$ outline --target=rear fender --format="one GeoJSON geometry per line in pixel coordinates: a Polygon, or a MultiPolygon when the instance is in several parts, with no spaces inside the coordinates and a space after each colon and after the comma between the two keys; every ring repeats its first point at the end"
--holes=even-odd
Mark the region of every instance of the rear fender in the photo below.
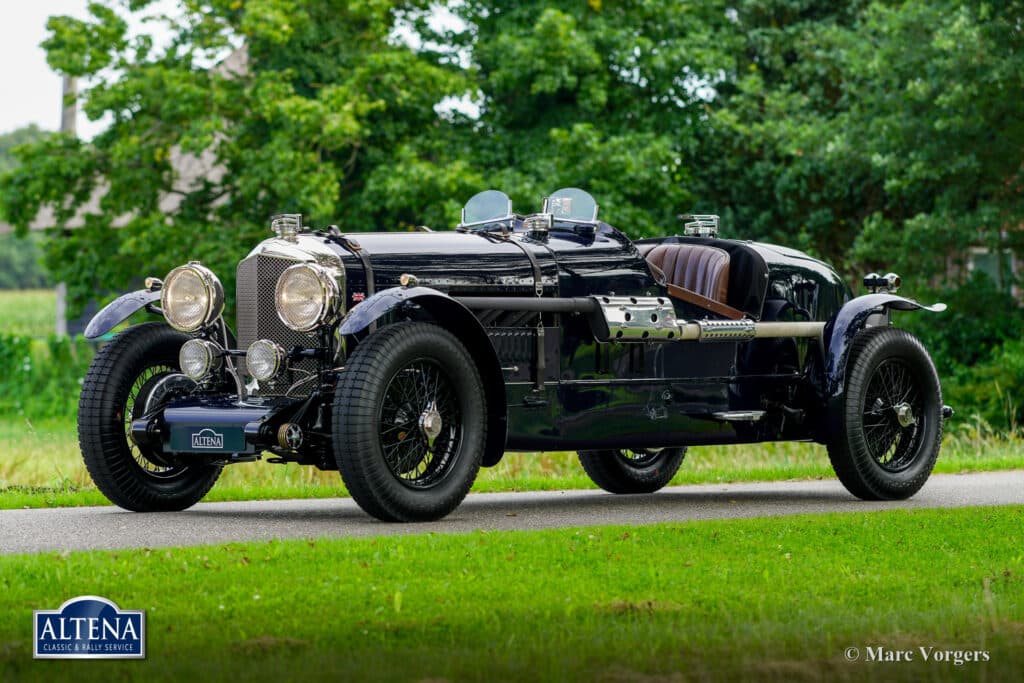
{"type": "Polygon", "coordinates": [[[946,304],[939,303],[929,306],[893,294],[879,293],[858,297],[845,304],[824,329],[823,340],[827,349],[825,366],[826,392],[830,399],[841,395],[845,388],[845,376],[850,350],[855,336],[866,327],[869,319],[874,314],[885,313],[889,310],[908,311],[922,310],[938,313],[946,310],[946,304]]]}
{"type": "Polygon", "coordinates": [[[395,287],[380,291],[352,308],[341,323],[337,334],[344,336],[361,333],[388,314],[406,307],[417,306],[427,312],[432,319],[460,339],[476,362],[487,401],[488,413],[488,429],[483,460],[483,466],[493,466],[499,462],[504,452],[507,434],[507,410],[504,379],[496,353],[488,335],[479,321],[468,308],[446,294],[429,287],[395,287]]]}

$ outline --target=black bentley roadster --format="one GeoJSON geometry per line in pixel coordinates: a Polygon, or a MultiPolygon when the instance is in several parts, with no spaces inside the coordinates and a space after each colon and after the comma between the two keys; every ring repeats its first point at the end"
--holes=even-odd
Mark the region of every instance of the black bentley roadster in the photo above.
{"type": "Polygon", "coordinates": [[[334,226],[307,230],[295,214],[273,219],[274,236],[257,245],[237,266],[236,327],[223,318],[224,290],[215,273],[193,261],[111,303],[92,320],[86,334],[98,338],[144,306],[167,321],[130,326],[101,348],[85,380],[79,406],[79,437],[84,460],[97,486],[113,503],[135,511],[182,510],[202,499],[226,465],[261,459],[337,469],[354,499],[369,514],[388,521],[433,520],[447,515],[464,499],[480,468],[496,465],[506,451],[575,450],[592,481],[612,493],[651,493],[669,483],[692,445],[807,439],[825,444],[837,476],[853,495],[866,499],[906,499],[923,486],[938,456],[946,408],[931,358],[916,337],[891,325],[891,311],[941,310],[895,295],[900,279],[892,274],[865,278],[869,294],[857,297],[831,267],[796,250],[754,242],[718,238],[717,216],[689,216],[682,235],[636,241],[601,220],[592,196],[570,187],[545,198],[540,214],[519,215],[505,193],[486,190],[468,201],[455,231],[347,234],[334,226]]]}

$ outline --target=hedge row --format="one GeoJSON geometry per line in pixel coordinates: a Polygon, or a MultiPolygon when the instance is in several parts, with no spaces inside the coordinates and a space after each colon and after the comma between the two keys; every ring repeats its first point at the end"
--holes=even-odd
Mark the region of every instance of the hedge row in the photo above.
{"type": "Polygon", "coordinates": [[[52,336],[46,339],[0,334],[0,414],[6,418],[19,418],[35,419],[59,417],[74,419],[80,387],[94,353],[94,347],[82,338],[71,339],[52,336]]]}

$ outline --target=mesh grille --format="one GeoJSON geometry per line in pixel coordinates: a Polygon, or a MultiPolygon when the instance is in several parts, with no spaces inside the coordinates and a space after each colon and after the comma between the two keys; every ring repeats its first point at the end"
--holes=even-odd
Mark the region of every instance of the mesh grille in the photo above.
{"type": "MultiPolygon", "coordinates": [[[[302,333],[292,330],[282,323],[276,312],[275,291],[277,281],[282,272],[297,261],[260,255],[254,255],[240,262],[237,271],[236,298],[238,344],[240,349],[246,349],[253,342],[259,339],[270,339],[288,350],[296,346],[315,347],[317,342],[316,333],[302,333]]],[[[283,394],[292,383],[308,375],[292,370],[282,375],[271,384],[261,383],[259,393],[265,395],[283,394]]],[[[295,369],[310,372],[316,372],[316,361],[307,359],[292,364],[295,369]]],[[[307,395],[313,386],[309,383],[296,390],[292,395],[307,395]]]]}

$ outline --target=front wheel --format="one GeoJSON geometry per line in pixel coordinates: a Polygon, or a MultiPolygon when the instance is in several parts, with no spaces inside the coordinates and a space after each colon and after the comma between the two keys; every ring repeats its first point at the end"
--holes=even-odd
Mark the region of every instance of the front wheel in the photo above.
{"type": "Polygon", "coordinates": [[[578,456],[581,464],[591,480],[601,488],[611,493],[624,494],[653,493],[664,487],[674,477],[686,455],[686,448],[666,448],[662,449],[606,450],[579,451],[578,456]]]}
{"type": "Polygon", "coordinates": [[[474,360],[461,342],[453,335],[439,326],[420,322],[405,322],[386,326],[362,341],[347,363],[336,389],[333,419],[333,448],[342,478],[352,496],[364,511],[384,521],[409,522],[437,520],[447,515],[462,502],[476,478],[481,463],[487,427],[485,394],[474,360]]]}
{"type": "Polygon", "coordinates": [[[130,433],[132,421],[158,409],[179,392],[188,390],[194,384],[178,370],[178,351],[189,336],[174,331],[162,323],[147,323],[128,328],[103,347],[94,359],[83,382],[78,411],[78,431],[80,447],[86,467],[98,489],[113,503],[123,508],[139,512],[184,510],[202,499],[219,477],[222,467],[203,463],[181,464],[156,450],[136,444],[130,433]]]}
{"type": "Polygon", "coordinates": [[[932,361],[921,343],[911,334],[901,329],[886,327],[870,329],[858,334],[852,345],[847,365],[845,394],[839,409],[838,429],[828,445],[829,456],[838,478],[853,495],[865,500],[897,500],[909,498],[921,488],[929,477],[938,456],[942,437],[942,398],[938,377],[932,361]]]}

